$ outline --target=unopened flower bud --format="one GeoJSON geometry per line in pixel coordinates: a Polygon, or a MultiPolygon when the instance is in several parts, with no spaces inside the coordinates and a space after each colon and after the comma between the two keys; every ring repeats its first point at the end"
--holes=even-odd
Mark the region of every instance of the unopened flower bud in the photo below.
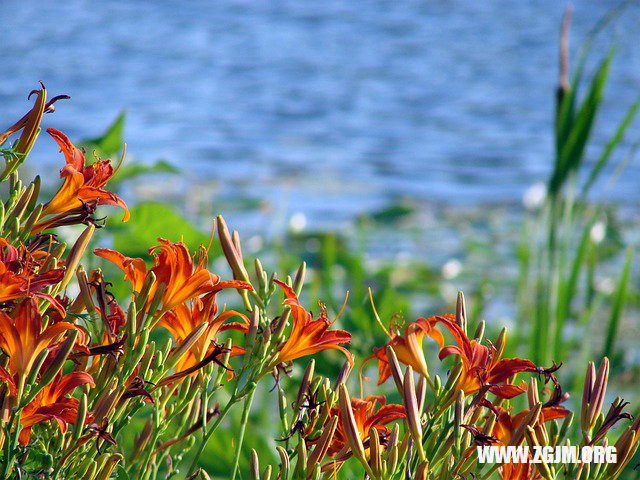
{"type": "Polygon", "coordinates": [[[339,398],[338,402],[341,420],[344,427],[346,438],[354,456],[362,463],[366,463],[365,453],[362,441],[360,437],[353,411],[348,391],[344,383],[338,387],[339,398]]]}
{"type": "Polygon", "coordinates": [[[416,395],[412,366],[407,366],[407,367],[403,381],[403,401],[405,409],[406,417],[410,433],[417,448],[421,460],[425,461],[426,457],[422,444],[422,428],[416,395]]]}
{"type": "Polygon", "coordinates": [[[260,480],[260,473],[259,468],[260,470],[259,459],[256,450],[252,448],[250,458],[250,476],[251,480],[260,480]]]}
{"type": "Polygon", "coordinates": [[[456,312],[455,316],[456,322],[466,334],[467,330],[467,325],[466,304],[464,295],[462,291],[459,291],[457,297],[456,308],[456,312]]]}
{"type": "Polygon", "coordinates": [[[89,225],[83,231],[74,244],[66,260],[66,268],[64,276],[57,288],[58,292],[63,291],[69,283],[75,274],[75,272],[84,253],[95,230],[95,225],[89,225]]]}
{"type": "Polygon", "coordinates": [[[277,446],[276,448],[280,459],[279,478],[285,479],[289,478],[290,462],[288,454],[286,450],[282,446],[277,446]]]}
{"type": "Polygon", "coordinates": [[[319,465],[329,448],[333,439],[338,422],[338,416],[333,416],[323,429],[322,433],[313,450],[309,455],[306,468],[307,470],[307,479],[311,479],[312,472],[315,470],[316,465],[319,465]]]}
{"type": "Polygon", "coordinates": [[[372,470],[376,475],[380,475],[382,468],[381,448],[379,436],[378,432],[376,428],[371,428],[369,431],[369,442],[370,446],[369,451],[369,464],[372,470]]]}
{"type": "Polygon", "coordinates": [[[294,406],[294,410],[297,411],[303,404],[309,392],[310,385],[313,379],[314,372],[315,366],[315,360],[311,359],[308,364],[303,375],[301,380],[300,385],[294,406]]]}
{"type": "Polygon", "coordinates": [[[522,421],[520,425],[514,432],[511,437],[509,444],[511,446],[519,446],[522,442],[524,438],[525,434],[525,427],[532,427],[536,425],[539,419],[542,409],[542,404],[538,403],[532,408],[522,421]]]}
{"type": "Polygon", "coordinates": [[[387,346],[386,351],[389,365],[396,387],[399,392],[403,392],[403,376],[401,368],[394,350],[391,346],[387,346]]]}

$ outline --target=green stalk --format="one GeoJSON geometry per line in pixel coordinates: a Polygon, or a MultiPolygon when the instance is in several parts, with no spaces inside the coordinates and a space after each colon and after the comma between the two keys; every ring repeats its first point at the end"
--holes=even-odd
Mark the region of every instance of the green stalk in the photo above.
{"type": "Polygon", "coordinates": [[[255,394],[256,389],[254,388],[250,390],[250,391],[245,399],[241,420],[240,430],[238,435],[234,457],[233,469],[232,470],[231,480],[235,480],[238,470],[241,451],[245,432],[253,399],[255,394]]]}
{"type": "Polygon", "coordinates": [[[206,431],[206,434],[203,435],[203,439],[199,446],[194,458],[189,468],[187,476],[188,477],[194,474],[198,464],[201,455],[209,439],[216,430],[233,405],[239,400],[236,398],[234,393],[227,403],[225,407],[215,421],[211,428],[206,431]]]}

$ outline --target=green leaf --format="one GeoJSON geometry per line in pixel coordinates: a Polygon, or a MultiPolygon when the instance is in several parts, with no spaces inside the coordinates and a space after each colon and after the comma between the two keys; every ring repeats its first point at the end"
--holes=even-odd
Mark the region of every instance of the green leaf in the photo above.
{"type": "Polygon", "coordinates": [[[154,202],[144,202],[131,209],[131,221],[124,224],[113,225],[109,228],[114,234],[113,242],[114,248],[127,256],[136,257],[147,256],[149,247],[157,244],[157,238],[161,237],[173,241],[183,241],[192,252],[199,246],[208,243],[209,237],[196,228],[171,207],[165,204],[154,202]]]}
{"type": "Polygon", "coordinates": [[[125,469],[122,465],[118,465],[116,468],[116,473],[117,471],[116,478],[119,480],[130,480],[130,478],[126,470],[125,469]]]}
{"type": "MultiPolygon", "coordinates": [[[[568,127],[568,132],[561,134],[559,140],[557,157],[552,176],[549,183],[549,191],[552,196],[557,195],[571,173],[578,170],[583,160],[585,150],[590,138],[592,127],[601,103],[610,64],[613,57],[613,48],[600,65],[591,83],[589,91],[580,106],[575,116],[563,130],[568,127]]],[[[573,85],[573,90],[577,89],[577,85],[573,85]]],[[[571,95],[576,95],[573,91],[571,95]]]]}
{"type": "Polygon", "coordinates": [[[629,248],[621,276],[615,292],[614,293],[614,301],[609,321],[604,348],[603,355],[609,357],[613,354],[613,349],[618,330],[619,321],[625,304],[627,288],[629,280],[630,268],[633,255],[633,250],[629,248]]]}
{"type": "Polygon", "coordinates": [[[628,127],[633,121],[640,107],[640,98],[633,103],[620,123],[616,131],[607,144],[598,160],[589,175],[587,180],[583,186],[581,195],[584,197],[595,181],[603,168],[607,163],[616,147],[620,144],[628,127]]]}
{"type": "Polygon", "coordinates": [[[120,152],[122,150],[124,143],[124,127],[126,115],[124,110],[107,129],[102,135],[96,138],[83,140],[79,143],[89,152],[95,150],[99,157],[106,156],[110,156],[120,152]]]}

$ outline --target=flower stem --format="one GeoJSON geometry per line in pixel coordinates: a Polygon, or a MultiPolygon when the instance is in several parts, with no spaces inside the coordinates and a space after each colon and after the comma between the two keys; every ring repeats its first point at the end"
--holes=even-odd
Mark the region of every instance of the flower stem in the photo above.
{"type": "Polygon", "coordinates": [[[251,404],[256,391],[255,387],[249,391],[244,401],[244,405],[242,408],[242,417],[240,421],[240,431],[238,435],[238,441],[236,444],[236,449],[233,460],[233,469],[231,473],[231,480],[235,480],[238,470],[238,466],[240,463],[240,453],[242,449],[242,444],[244,440],[244,433],[247,427],[247,423],[249,420],[249,413],[251,410],[251,404]]]}
{"type": "Polygon", "coordinates": [[[255,392],[255,387],[250,390],[245,399],[243,409],[241,420],[240,430],[238,435],[234,458],[231,480],[235,480],[237,474],[242,446],[247,423],[248,421],[250,411],[255,392]]]}
{"type": "Polygon", "coordinates": [[[231,408],[238,400],[234,394],[229,400],[211,427],[203,437],[202,441],[199,446],[194,458],[189,468],[187,476],[188,477],[194,474],[198,464],[201,455],[208,441],[211,436],[216,430],[219,425],[231,408]]]}

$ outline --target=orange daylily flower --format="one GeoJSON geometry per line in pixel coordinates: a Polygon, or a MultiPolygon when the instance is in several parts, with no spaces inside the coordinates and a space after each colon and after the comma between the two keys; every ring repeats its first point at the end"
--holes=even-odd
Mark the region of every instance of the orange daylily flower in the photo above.
{"type": "MultiPolygon", "coordinates": [[[[366,449],[368,450],[368,442],[370,429],[375,428],[378,432],[381,439],[386,439],[391,432],[386,425],[395,420],[406,417],[404,406],[397,404],[391,404],[387,405],[385,396],[380,396],[367,396],[364,400],[353,397],[351,399],[351,405],[354,415],[356,427],[361,440],[366,449]]],[[[328,450],[328,454],[338,460],[343,460],[348,448],[347,433],[341,417],[339,414],[339,407],[332,408],[330,416],[339,416],[338,424],[331,444],[328,450]]]]}
{"type": "Polygon", "coordinates": [[[419,318],[415,321],[404,326],[403,335],[399,335],[399,328],[390,321],[389,330],[390,341],[382,347],[374,347],[374,353],[364,360],[360,368],[361,377],[366,363],[374,358],[378,359],[378,368],[379,372],[378,385],[384,383],[391,375],[391,371],[385,348],[391,345],[400,363],[410,365],[414,370],[424,376],[428,378],[428,370],[422,347],[422,341],[425,334],[435,340],[440,348],[444,348],[444,337],[435,327],[440,318],[454,319],[454,315],[446,315],[442,317],[419,318]]]}
{"type": "MultiPolygon", "coordinates": [[[[184,371],[200,362],[215,349],[214,340],[219,332],[229,330],[235,330],[247,332],[249,322],[246,316],[234,310],[225,311],[217,315],[218,308],[216,301],[216,291],[206,295],[201,299],[194,299],[190,306],[183,304],[178,306],[173,310],[165,314],[159,323],[169,331],[177,343],[181,342],[199,326],[204,322],[208,322],[208,327],[191,348],[178,362],[175,367],[177,372],[184,371]],[[242,323],[236,322],[224,323],[231,317],[238,317],[244,321],[242,323]]],[[[233,345],[231,355],[238,355],[244,353],[244,349],[233,345]]]]}
{"type": "Polygon", "coordinates": [[[64,269],[56,269],[40,274],[38,271],[41,265],[49,256],[44,252],[36,252],[32,254],[22,247],[18,249],[7,242],[4,238],[0,238],[0,302],[5,302],[29,296],[31,295],[48,300],[52,304],[58,306],[58,302],[49,295],[41,291],[45,288],[60,282],[64,275],[64,269]]]}
{"type": "Polygon", "coordinates": [[[283,290],[287,298],[282,304],[290,306],[293,319],[293,325],[289,337],[280,348],[277,357],[277,362],[282,363],[329,349],[336,349],[341,351],[353,365],[353,358],[350,352],[339,344],[347,344],[351,343],[351,334],[343,330],[328,330],[333,323],[328,321],[326,311],[323,310],[319,318],[315,321],[311,314],[301,306],[293,289],[286,284],[278,280],[274,280],[283,290]]]}
{"type": "Polygon", "coordinates": [[[37,356],[65,331],[76,328],[73,324],[66,322],[59,322],[48,326],[42,331],[42,319],[39,313],[36,301],[30,297],[20,303],[15,310],[13,319],[5,311],[0,311],[0,346],[8,356],[8,366],[6,370],[0,366],[0,377],[8,383],[11,393],[15,395],[20,384],[28,374],[37,356]]]}
{"type": "MultiPolygon", "coordinates": [[[[206,253],[202,249],[197,264],[182,241],[174,243],[159,237],[160,245],[149,248],[149,252],[154,258],[154,266],[148,271],[155,273],[156,281],[149,294],[149,303],[151,302],[159,285],[164,284],[166,288],[162,298],[162,312],[167,312],[177,306],[206,293],[217,292],[225,288],[252,289],[249,283],[238,281],[220,281],[220,277],[209,272],[204,266],[206,262],[206,253]]],[[[124,271],[126,280],[130,281],[135,292],[140,292],[148,274],[146,265],[143,259],[127,257],[116,251],[103,248],[94,249],[95,254],[112,262],[124,271]]]]}
{"type": "Polygon", "coordinates": [[[22,411],[21,420],[22,429],[19,435],[19,443],[26,446],[30,441],[31,428],[36,424],[51,420],[56,420],[62,432],[66,431],[67,424],[74,424],[77,419],[79,400],[65,396],[78,386],[86,384],[94,385],[93,378],[88,373],[81,371],[75,371],[65,375],[58,374],[51,384],[46,385],[22,411]]]}
{"type": "MultiPolygon", "coordinates": [[[[485,400],[481,404],[489,409],[497,416],[497,420],[492,432],[493,436],[504,445],[508,445],[515,430],[519,428],[523,421],[530,411],[529,409],[525,409],[515,415],[511,415],[507,410],[496,406],[485,400]]],[[[557,419],[562,419],[569,415],[570,411],[563,407],[558,405],[543,407],[538,418],[537,425],[541,425],[546,422],[557,419]]]]}
{"type": "Polygon", "coordinates": [[[534,363],[528,360],[519,358],[501,358],[494,346],[488,347],[481,344],[475,340],[470,341],[462,329],[452,320],[441,317],[437,320],[444,324],[456,340],[457,345],[452,345],[442,348],[439,355],[440,361],[451,355],[458,355],[462,361],[462,372],[458,384],[458,388],[462,389],[467,395],[478,392],[483,386],[488,386],[488,390],[499,397],[507,399],[512,398],[524,392],[524,388],[506,382],[514,375],[521,372],[535,372],[539,370],[534,363]]]}
{"type": "MultiPolygon", "coordinates": [[[[66,159],[66,166],[60,171],[60,177],[64,179],[64,183],[55,195],[44,207],[41,215],[61,214],[83,206],[83,204],[108,205],[116,205],[125,211],[123,221],[127,221],[130,216],[127,206],[123,200],[116,195],[104,189],[107,183],[116,172],[111,165],[110,160],[99,160],[90,165],[86,165],[84,153],[70,142],[66,135],[56,129],[50,128],[46,130],[58,144],[66,159]]],[[[47,227],[44,221],[40,226],[40,230],[47,227]]],[[[38,232],[38,224],[34,230],[38,232]]]]}

